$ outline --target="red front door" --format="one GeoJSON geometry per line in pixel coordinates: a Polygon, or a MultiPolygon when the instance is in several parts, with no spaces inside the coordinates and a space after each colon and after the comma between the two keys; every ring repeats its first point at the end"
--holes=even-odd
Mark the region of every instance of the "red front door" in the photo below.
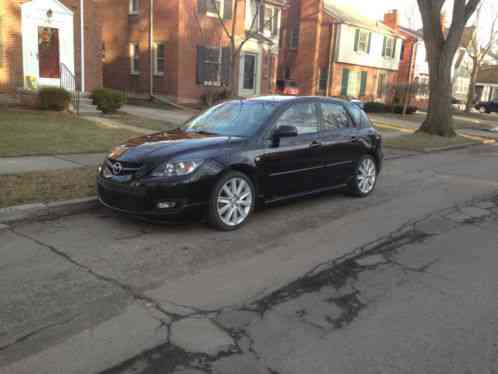
{"type": "Polygon", "coordinates": [[[59,55],[59,40],[58,29],[47,27],[38,27],[38,44],[39,66],[39,78],[52,78],[56,79],[60,78],[59,55]]]}

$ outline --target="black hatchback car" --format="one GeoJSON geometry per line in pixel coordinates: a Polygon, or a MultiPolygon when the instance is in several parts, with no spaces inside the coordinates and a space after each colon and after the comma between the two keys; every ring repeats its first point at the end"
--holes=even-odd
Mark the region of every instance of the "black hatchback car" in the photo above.
{"type": "Polygon", "coordinates": [[[189,121],[180,128],[133,139],[113,150],[100,168],[97,180],[99,200],[106,206],[119,211],[139,216],[161,218],[206,213],[209,223],[218,229],[231,230],[238,228],[246,222],[254,209],[256,201],[271,202],[334,189],[347,187],[352,194],[361,197],[369,195],[374,189],[383,159],[381,135],[372,127],[367,115],[356,105],[341,100],[317,97],[297,97],[269,96],[245,100],[228,101],[211,108],[189,121]]]}

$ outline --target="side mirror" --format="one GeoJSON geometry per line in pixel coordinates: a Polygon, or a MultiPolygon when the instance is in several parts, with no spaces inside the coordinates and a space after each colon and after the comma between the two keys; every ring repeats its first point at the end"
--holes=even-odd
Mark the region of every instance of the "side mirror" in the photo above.
{"type": "Polygon", "coordinates": [[[298,136],[298,131],[296,127],[295,126],[287,125],[281,125],[273,134],[273,139],[276,140],[287,137],[294,137],[298,136]]]}

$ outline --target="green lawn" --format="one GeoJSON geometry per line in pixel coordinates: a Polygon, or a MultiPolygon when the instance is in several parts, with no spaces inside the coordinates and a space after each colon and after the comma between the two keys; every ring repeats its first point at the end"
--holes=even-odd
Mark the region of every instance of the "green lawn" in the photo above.
{"type": "Polygon", "coordinates": [[[88,121],[67,113],[20,110],[1,110],[0,115],[0,157],[15,156],[59,154],[103,152],[108,151],[111,147],[140,134],[126,130],[111,128],[88,121]]]}
{"type": "Polygon", "coordinates": [[[416,133],[412,134],[404,134],[397,137],[385,139],[383,144],[387,147],[417,151],[426,151],[450,146],[454,146],[472,144],[478,144],[478,141],[459,136],[449,138],[437,136],[433,136],[423,133],[416,133]]]}
{"type": "Polygon", "coordinates": [[[174,124],[169,122],[143,118],[122,112],[118,112],[118,113],[110,115],[106,115],[105,117],[127,125],[158,131],[170,130],[179,127],[180,124],[174,124]]]}
{"type": "Polygon", "coordinates": [[[96,179],[97,167],[85,167],[80,168],[38,172],[32,172],[13,175],[0,175],[0,208],[17,205],[38,202],[50,202],[78,198],[87,197],[96,195],[96,179]]]}

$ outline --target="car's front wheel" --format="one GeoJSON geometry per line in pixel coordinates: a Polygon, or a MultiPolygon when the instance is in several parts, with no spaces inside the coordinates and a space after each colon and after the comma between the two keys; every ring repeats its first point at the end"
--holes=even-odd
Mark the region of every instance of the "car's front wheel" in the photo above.
{"type": "Polygon", "coordinates": [[[245,174],[235,171],[230,171],[223,176],[216,184],[211,195],[209,206],[208,220],[211,225],[218,229],[227,231],[237,229],[246,222],[254,209],[256,196],[254,186],[251,180],[245,174]]]}
{"type": "Polygon", "coordinates": [[[354,177],[352,179],[349,186],[350,191],[354,196],[363,197],[369,195],[374,189],[376,185],[378,173],[376,163],[372,156],[367,155],[362,157],[357,164],[354,177]]]}

